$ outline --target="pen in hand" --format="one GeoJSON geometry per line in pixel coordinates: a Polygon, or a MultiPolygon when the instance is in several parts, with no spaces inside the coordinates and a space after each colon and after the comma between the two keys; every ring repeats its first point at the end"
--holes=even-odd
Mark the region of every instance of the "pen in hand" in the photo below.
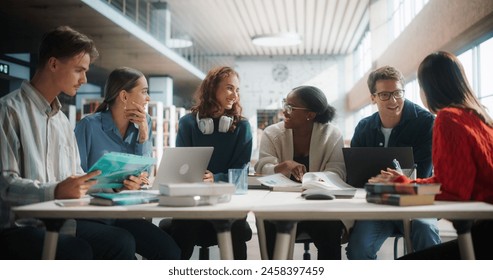
{"type": "Polygon", "coordinates": [[[393,161],[392,161],[397,172],[401,173],[402,175],[403,173],[403,172],[401,168],[400,163],[396,160],[398,159],[393,159],[393,161]]]}

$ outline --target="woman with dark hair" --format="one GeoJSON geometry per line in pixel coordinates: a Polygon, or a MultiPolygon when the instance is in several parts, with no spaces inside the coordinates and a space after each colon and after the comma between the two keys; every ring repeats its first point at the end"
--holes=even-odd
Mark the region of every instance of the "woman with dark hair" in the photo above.
{"type": "MultiPolygon", "coordinates": [[[[437,200],[467,201],[482,201],[493,204],[493,121],[479,101],[472,90],[467,80],[463,67],[457,57],[450,53],[441,51],[429,55],[423,60],[418,69],[418,78],[421,89],[421,98],[425,106],[432,112],[437,114],[433,130],[432,157],[433,157],[434,175],[429,178],[421,178],[413,181],[393,170],[389,170],[370,180],[375,181],[413,182],[422,183],[441,183],[441,193],[435,196],[437,200]]],[[[471,232],[474,245],[474,249],[477,259],[493,259],[493,238],[493,220],[475,220],[471,232]]],[[[460,259],[457,239],[402,257],[406,259],[460,259]]]]}
{"type": "MultiPolygon", "coordinates": [[[[104,91],[104,100],[95,113],[85,117],[77,124],[75,131],[81,159],[81,165],[84,171],[88,170],[100,157],[109,152],[118,152],[146,156],[151,156],[152,151],[151,134],[151,117],[146,113],[145,106],[150,100],[147,81],[144,75],[138,70],[127,67],[121,67],[112,71],[107,79],[104,91]]],[[[168,234],[152,223],[144,219],[94,219],[92,220],[81,220],[77,223],[97,222],[122,229],[127,231],[134,237],[136,252],[147,259],[179,259],[180,251],[177,245],[168,234]]],[[[138,176],[131,176],[123,182],[123,188],[113,190],[117,192],[122,190],[139,190],[142,185],[147,183],[147,172],[143,172],[138,176]]]]}
{"type": "MultiPolygon", "coordinates": [[[[180,119],[176,145],[178,147],[205,146],[213,146],[214,150],[206,172],[203,179],[210,182],[228,181],[228,169],[235,169],[242,168],[250,162],[252,147],[252,135],[249,123],[242,115],[242,109],[239,103],[240,99],[239,88],[239,75],[235,70],[229,67],[218,67],[210,70],[195,94],[196,105],[191,108],[191,112],[180,119]]],[[[207,240],[209,244],[217,244],[217,237],[216,232],[211,222],[200,220],[173,220],[169,231],[182,250],[182,259],[190,259],[198,239],[207,240]]],[[[245,218],[234,222],[231,229],[234,257],[236,259],[246,259],[247,255],[246,241],[251,240],[252,232],[245,218]]]]}
{"type": "MultiPolygon", "coordinates": [[[[255,166],[256,173],[265,174],[281,173],[300,182],[305,172],[333,172],[344,181],[346,175],[344,162],[342,154],[343,140],[342,134],[339,129],[330,123],[335,115],[335,109],[328,104],[325,94],[318,88],[311,86],[300,86],[292,90],[283,102],[283,107],[285,120],[266,128],[262,137],[258,161],[255,166]]],[[[343,227],[342,221],[303,221],[298,223],[297,230],[297,235],[302,232],[309,234],[318,250],[318,259],[341,259],[341,238],[343,227]]],[[[267,246],[269,258],[272,258],[275,244],[276,231],[272,222],[266,222],[265,225],[267,246]]]]}

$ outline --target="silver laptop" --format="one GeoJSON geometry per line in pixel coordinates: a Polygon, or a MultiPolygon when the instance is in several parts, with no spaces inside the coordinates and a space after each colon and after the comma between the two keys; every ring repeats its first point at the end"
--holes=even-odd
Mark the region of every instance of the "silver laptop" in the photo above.
{"type": "Polygon", "coordinates": [[[343,153],[347,176],[347,183],[352,186],[358,188],[363,188],[368,179],[379,174],[381,170],[385,170],[387,167],[395,169],[395,168],[392,162],[395,158],[399,161],[400,165],[403,169],[411,169],[414,164],[413,151],[412,147],[352,147],[348,148],[343,148],[343,153]]]}
{"type": "Polygon", "coordinates": [[[152,186],[153,189],[159,189],[159,184],[176,183],[189,183],[200,182],[203,180],[203,176],[206,170],[214,149],[213,147],[165,147],[157,173],[152,186]]]}

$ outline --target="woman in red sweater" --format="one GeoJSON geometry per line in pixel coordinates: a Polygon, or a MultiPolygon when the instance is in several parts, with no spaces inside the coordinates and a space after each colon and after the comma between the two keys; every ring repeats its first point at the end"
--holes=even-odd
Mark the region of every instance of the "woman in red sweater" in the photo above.
{"type": "MultiPolygon", "coordinates": [[[[441,183],[441,193],[436,196],[436,200],[473,201],[481,201],[493,204],[493,121],[474,94],[468,82],[460,61],[453,54],[446,52],[436,52],[427,56],[420,65],[418,71],[418,78],[421,89],[421,98],[425,106],[436,115],[433,131],[432,156],[434,171],[434,177],[418,179],[414,181],[392,170],[384,171],[380,177],[370,179],[374,181],[391,180],[395,182],[441,183]]],[[[481,259],[493,259],[493,220],[475,221],[471,230],[476,258],[481,259]]],[[[457,239],[402,257],[406,259],[460,259],[457,239]]]]}

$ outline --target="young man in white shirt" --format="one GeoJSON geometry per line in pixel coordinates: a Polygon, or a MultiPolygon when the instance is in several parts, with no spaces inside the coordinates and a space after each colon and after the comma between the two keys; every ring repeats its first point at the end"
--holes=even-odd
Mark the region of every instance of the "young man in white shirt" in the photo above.
{"type": "MultiPolygon", "coordinates": [[[[40,227],[27,226],[15,221],[10,207],[56,199],[81,198],[96,181],[88,181],[100,173],[98,170],[84,175],[80,165],[80,159],[74,133],[66,116],[60,111],[61,105],[57,96],[62,92],[73,97],[81,85],[87,82],[86,73],[91,62],[97,58],[98,54],[93,41],[86,36],[66,26],[61,26],[45,34],[39,49],[39,59],[37,69],[31,81],[24,81],[19,89],[14,91],[0,99],[0,171],[0,259],[40,259],[45,231],[40,227]]],[[[76,237],[60,233],[56,255],[57,259],[131,259],[135,257],[135,242],[130,234],[122,230],[93,222],[77,221],[76,237]]]]}

